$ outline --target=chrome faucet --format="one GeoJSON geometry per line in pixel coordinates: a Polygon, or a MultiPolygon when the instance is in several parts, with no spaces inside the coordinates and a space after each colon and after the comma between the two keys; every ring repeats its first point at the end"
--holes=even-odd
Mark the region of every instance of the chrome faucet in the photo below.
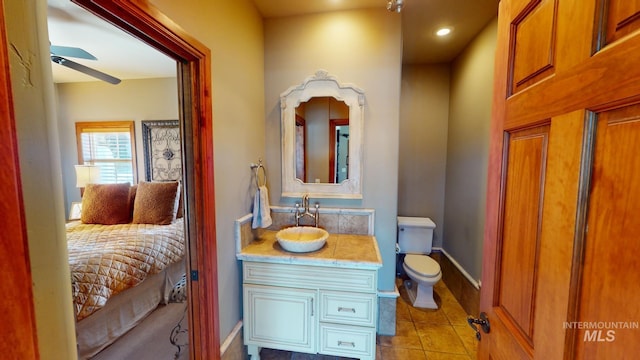
{"type": "Polygon", "coordinates": [[[309,198],[308,194],[304,194],[302,198],[303,208],[304,206],[305,213],[308,213],[309,211],[309,206],[308,208],[309,202],[309,198]]]}
{"type": "Polygon", "coordinates": [[[313,213],[309,211],[309,198],[308,194],[304,194],[302,198],[302,205],[295,203],[295,220],[296,226],[300,226],[299,223],[300,218],[305,217],[303,216],[308,216],[314,219],[314,226],[318,228],[319,218],[319,203],[316,202],[315,206],[315,210],[313,213]]]}

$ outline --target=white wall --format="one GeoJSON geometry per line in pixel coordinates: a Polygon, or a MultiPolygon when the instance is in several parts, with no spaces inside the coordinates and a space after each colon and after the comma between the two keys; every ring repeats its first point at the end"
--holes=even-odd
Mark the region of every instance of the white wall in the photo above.
{"type": "Polygon", "coordinates": [[[395,255],[398,173],[398,141],[401,63],[401,17],[382,8],[269,19],[265,20],[265,64],[266,166],[268,171],[271,201],[273,205],[291,205],[301,199],[281,198],[281,157],[280,94],[292,86],[300,83],[320,69],[326,70],[342,82],[351,83],[364,90],[366,99],[364,111],[364,149],[363,200],[341,200],[317,199],[322,207],[375,208],[375,233],[382,254],[384,265],[379,274],[379,289],[390,290],[394,288],[395,270],[395,255]]]}
{"type": "Polygon", "coordinates": [[[78,164],[75,128],[75,123],[82,121],[135,121],[135,129],[138,181],[143,181],[145,177],[145,169],[141,122],[147,120],[177,120],[179,116],[178,107],[178,99],[177,78],[126,80],[115,86],[104,82],[63,83],[57,85],[57,113],[60,138],[65,204],[68,213],[68,208],[71,201],[81,201],[79,189],[75,187],[75,174],[74,165],[78,164]]]}
{"type": "Polygon", "coordinates": [[[447,155],[444,237],[444,249],[475,279],[480,279],[482,263],[482,247],[484,232],[486,189],[488,166],[489,136],[493,87],[493,74],[497,33],[497,20],[492,20],[452,63],[451,77],[450,110],[447,155]]]}
{"type": "Polygon", "coordinates": [[[433,246],[441,247],[443,239],[446,165],[447,155],[447,139],[449,108],[449,89],[450,73],[449,64],[438,64],[434,65],[403,65],[400,119],[398,216],[429,217],[436,223],[433,246]]]}

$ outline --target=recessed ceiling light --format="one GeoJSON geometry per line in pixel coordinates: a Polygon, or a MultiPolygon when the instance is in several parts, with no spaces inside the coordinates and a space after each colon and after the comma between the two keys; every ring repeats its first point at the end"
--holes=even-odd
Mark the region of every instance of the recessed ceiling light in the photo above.
{"type": "Polygon", "coordinates": [[[441,36],[445,36],[451,33],[451,30],[452,29],[444,27],[446,28],[441,28],[436,31],[436,35],[441,36]]]}

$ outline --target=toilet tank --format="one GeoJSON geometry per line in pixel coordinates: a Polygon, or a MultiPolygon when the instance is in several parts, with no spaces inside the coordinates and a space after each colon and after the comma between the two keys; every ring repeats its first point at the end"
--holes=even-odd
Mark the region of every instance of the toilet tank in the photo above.
{"type": "Polygon", "coordinates": [[[429,218],[423,217],[397,217],[398,227],[398,245],[400,248],[400,253],[409,254],[431,254],[433,236],[433,230],[436,226],[434,222],[429,218]]]}

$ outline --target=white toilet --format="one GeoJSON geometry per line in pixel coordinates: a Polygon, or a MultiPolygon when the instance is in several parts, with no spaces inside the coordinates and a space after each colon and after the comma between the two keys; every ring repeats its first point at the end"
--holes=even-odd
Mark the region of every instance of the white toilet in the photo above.
{"type": "Polygon", "coordinates": [[[406,254],[403,263],[403,268],[411,280],[404,281],[404,285],[408,293],[414,307],[434,309],[438,308],[433,296],[433,287],[442,277],[440,265],[435,260],[428,256],[431,252],[433,236],[433,230],[436,225],[431,219],[420,217],[398,217],[398,245],[400,254],[406,254]]]}

